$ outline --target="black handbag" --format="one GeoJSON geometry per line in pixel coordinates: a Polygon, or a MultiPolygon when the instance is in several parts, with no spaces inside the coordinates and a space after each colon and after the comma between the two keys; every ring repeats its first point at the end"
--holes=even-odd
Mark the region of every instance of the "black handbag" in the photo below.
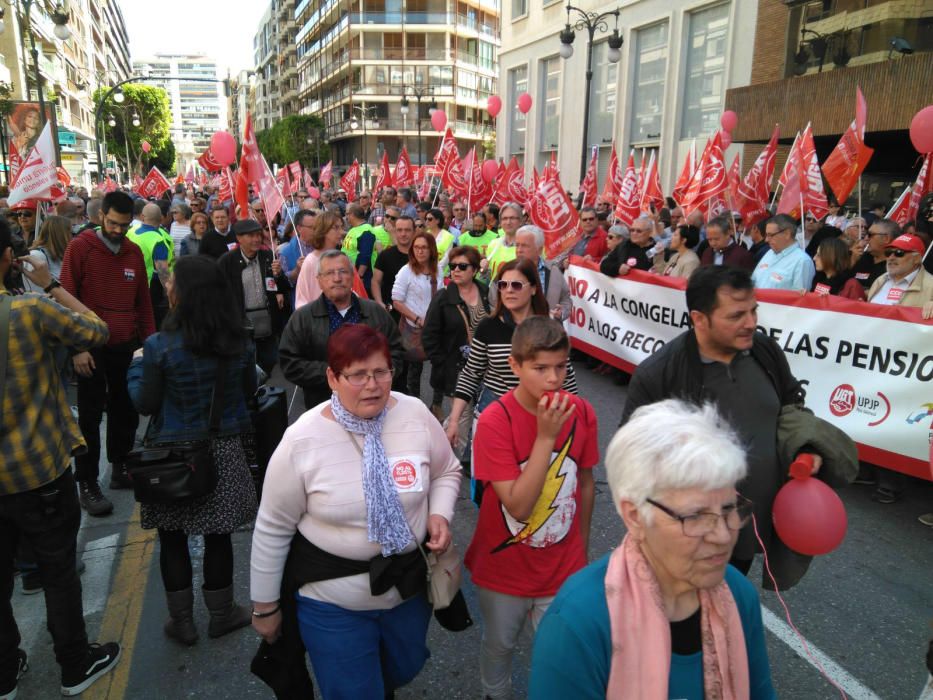
{"type": "Polygon", "coordinates": [[[224,379],[228,360],[222,357],[217,363],[217,374],[212,393],[209,422],[209,438],[185,446],[136,448],[127,455],[125,463],[127,472],[132,482],[136,501],[142,504],[157,504],[180,503],[196,500],[212,493],[217,483],[217,472],[212,453],[212,441],[219,432],[224,393],[224,379]]]}

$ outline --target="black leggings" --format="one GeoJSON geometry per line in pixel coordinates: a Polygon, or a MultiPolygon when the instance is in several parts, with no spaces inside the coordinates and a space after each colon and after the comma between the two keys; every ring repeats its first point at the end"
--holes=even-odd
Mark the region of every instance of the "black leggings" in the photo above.
{"type": "MultiPolygon", "coordinates": [[[[167,592],[175,592],[192,587],[192,568],[187,534],[181,531],[158,529],[161,548],[160,555],[160,566],[164,587],[167,592]]],[[[204,534],[205,546],[203,564],[204,589],[215,590],[226,588],[232,584],[233,570],[233,556],[231,534],[204,534]]]]}

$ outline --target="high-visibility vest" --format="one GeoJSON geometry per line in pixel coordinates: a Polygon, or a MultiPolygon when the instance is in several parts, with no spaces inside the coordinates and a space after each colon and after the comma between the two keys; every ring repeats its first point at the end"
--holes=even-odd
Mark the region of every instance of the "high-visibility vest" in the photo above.
{"type": "MultiPolygon", "coordinates": [[[[341,249],[349,258],[353,267],[356,268],[359,251],[359,247],[358,243],[360,236],[366,233],[373,233],[377,243],[379,239],[375,231],[368,223],[364,223],[349,229],[344,239],[341,249]]],[[[374,244],[370,263],[369,267],[371,271],[374,268],[375,260],[379,252],[374,244]]]]}
{"type": "Polygon", "coordinates": [[[143,255],[147,273],[147,283],[151,283],[154,272],[153,251],[156,245],[163,243],[168,251],[168,263],[170,271],[174,266],[174,254],[173,243],[169,234],[162,228],[140,232],[138,226],[128,231],[126,238],[139,247],[143,255]]]}
{"type": "Polygon", "coordinates": [[[516,247],[514,243],[510,246],[505,244],[505,237],[497,239],[491,243],[487,249],[487,257],[490,273],[490,279],[495,280],[499,269],[502,265],[515,259],[516,257],[516,247]]]}

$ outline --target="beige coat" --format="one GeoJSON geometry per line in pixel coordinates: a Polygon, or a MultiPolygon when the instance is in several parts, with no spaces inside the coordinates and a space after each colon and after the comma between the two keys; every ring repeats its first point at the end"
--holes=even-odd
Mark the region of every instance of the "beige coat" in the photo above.
{"type": "Polygon", "coordinates": [[[688,249],[682,253],[674,253],[669,260],[664,261],[662,256],[657,256],[653,267],[653,271],[659,274],[665,274],[666,270],[670,269],[666,276],[685,278],[689,278],[694,270],[700,266],[700,259],[693,250],[688,249]]]}
{"type": "MultiPolygon", "coordinates": [[[[911,284],[904,292],[897,304],[910,307],[922,307],[925,303],[933,301],[933,276],[921,267],[918,273],[911,284]]],[[[888,274],[886,273],[875,280],[868,291],[867,298],[871,302],[874,297],[888,281],[888,274]]]]}

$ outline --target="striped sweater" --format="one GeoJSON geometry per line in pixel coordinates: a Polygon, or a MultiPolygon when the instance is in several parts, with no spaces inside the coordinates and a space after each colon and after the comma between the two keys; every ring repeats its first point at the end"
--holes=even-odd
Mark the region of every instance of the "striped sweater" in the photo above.
{"type": "Polygon", "coordinates": [[[137,347],[155,331],[151,300],[144,261],[139,247],[127,241],[123,242],[118,253],[114,254],[99,238],[95,230],[85,230],[70,242],[63,258],[60,282],[64,288],[94,312],[107,324],[109,331],[108,346],[126,346],[137,347]]]}
{"type": "MultiPolygon", "coordinates": [[[[498,397],[503,395],[518,385],[518,379],[511,371],[508,362],[515,325],[510,321],[506,322],[497,317],[486,317],[477,326],[470,347],[469,357],[457,380],[455,396],[469,402],[475,401],[478,397],[481,386],[485,386],[498,397]]],[[[574,394],[578,393],[573,367],[568,358],[568,370],[563,389],[574,394]]]]}

